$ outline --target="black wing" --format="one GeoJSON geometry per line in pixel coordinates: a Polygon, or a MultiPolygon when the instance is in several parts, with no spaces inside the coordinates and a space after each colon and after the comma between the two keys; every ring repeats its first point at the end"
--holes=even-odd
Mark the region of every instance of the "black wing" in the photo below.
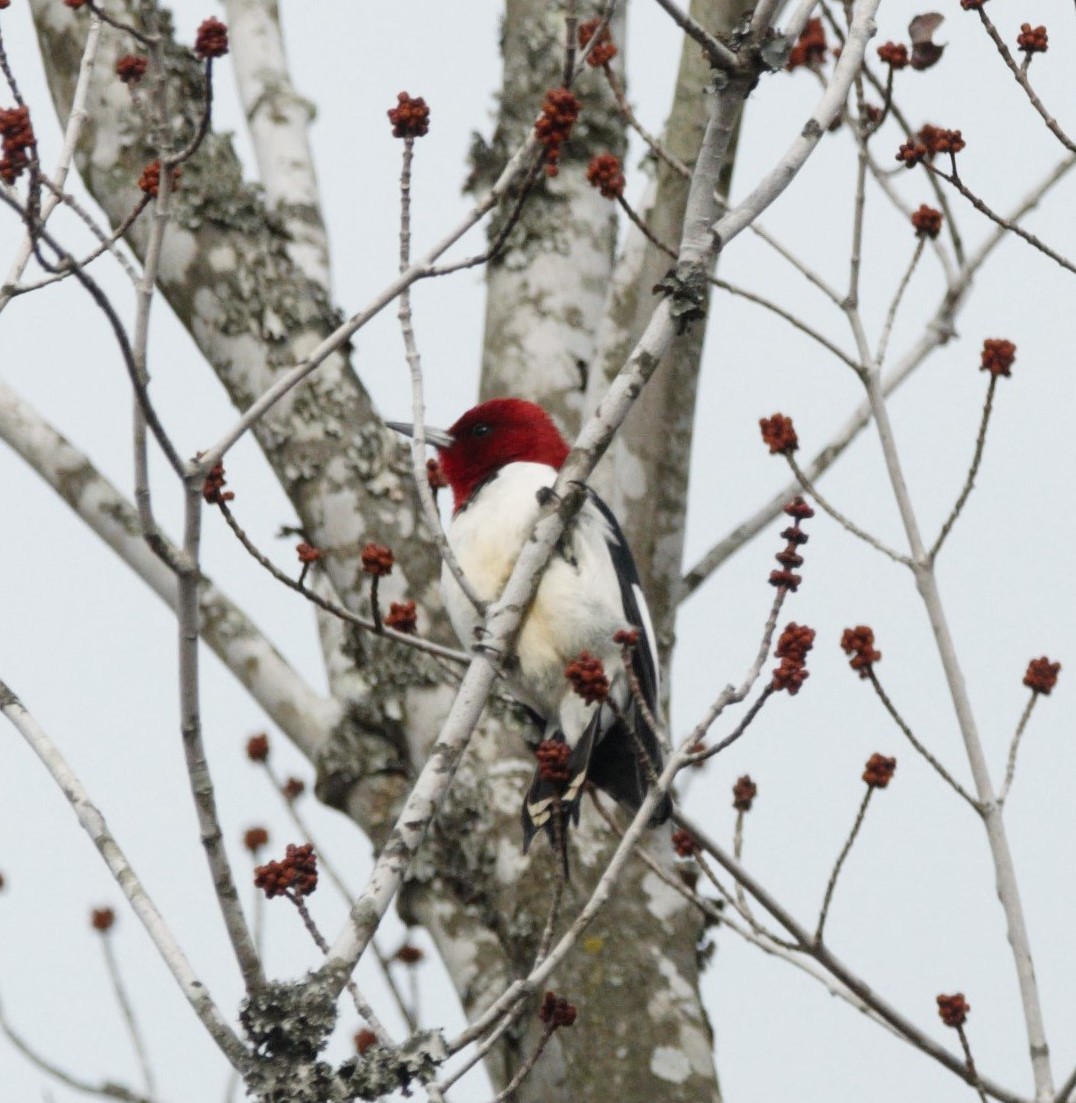
{"type": "MultiPolygon", "coordinates": [[[[648,789],[650,775],[660,773],[663,767],[663,755],[655,733],[651,729],[636,702],[632,700],[625,709],[623,722],[617,721],[604,734],[591,755],[589,777],[593,783],[629,807],[638,809],[648,789]]],[[[613,513],[593,490],[587,488],[588,496],[607,525],[607,546],[620,583],[621,597],[627,619],[640,633],[640,639],[633,652],[633,663],[644,701],[651,715],[657,717],[659,708],[659,688],[656,643],[638,572],[626,539],[613,513]]],[[[649,822],[654,825],[665,822],[672,813],[671,799],[666,794],[649,822]]]]}
{"type": "Polygon", "coordinates": [[[622,602],[629,622],[640,631],[640,642],[634,653],[634,665],[644,699],[651,712],[657,715],[659,690],[656,642],[650,617],[636,566],[626,539],[612,511],[594,491],[587,486],[587,495],[608,526],[609,536],[607,544],[620,585],[622,602]]]}

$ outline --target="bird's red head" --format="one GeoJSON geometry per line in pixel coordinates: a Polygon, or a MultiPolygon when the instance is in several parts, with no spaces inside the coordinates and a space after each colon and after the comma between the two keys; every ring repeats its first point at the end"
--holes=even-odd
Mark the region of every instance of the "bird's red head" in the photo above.
{"type": "Polygon", "coordinates": [[[570,449],[548,414],[536,404],[516,398],[492,399],[467,411],[448,430],[452,443],[438,448],[442,470],[453,492],[455,510],[460,509],[479,485],[501,468],[512,462],[531,462],[547,464],[559,470],[570,449]]]}

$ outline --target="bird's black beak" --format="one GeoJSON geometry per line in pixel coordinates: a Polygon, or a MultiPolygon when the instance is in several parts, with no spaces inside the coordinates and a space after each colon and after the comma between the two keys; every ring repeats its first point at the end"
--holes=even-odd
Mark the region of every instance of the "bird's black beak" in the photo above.
{"type": "MultiPolygon", "coordinates": [[[[425,426],[424,433],[426,443],[441,449],[450,447],[454,443],[454,439],[449,433],[429,426],[425,426]]],[[[414,424],[389,421],[385,423],[387,427],[408,437],[414,437],[414,424]]]]}

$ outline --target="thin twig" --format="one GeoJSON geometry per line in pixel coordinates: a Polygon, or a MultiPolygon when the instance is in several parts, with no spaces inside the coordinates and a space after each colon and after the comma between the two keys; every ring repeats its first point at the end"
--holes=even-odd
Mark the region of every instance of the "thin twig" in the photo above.
{"type": "Polygon", "coordinates": [[[109,977],[138,1062],[141,1069],[145,1091],[148,1096],[153,1096],[156,1092],[155,1080],[145,1044],[125,985],[113,947],[111,931],[103,931],[100,939],[109,977]]]}
{"type": "Polygon", "coordinates": [[[658,4],[686,34],[700,45],[714,66],[723,70],[734,71],[738,66],[739,57],[726,46],[710,34],[694,19],[670,0],[655,0],[658,4]]]}
{"type": "Polygon", "coordinates": [[[896,551],[877,538],[863,530],[838,510],[822,496],[803,470],[799,466],[793,455],[789,452],[783,453],[789,466],[803,490],[828,514],[845,529],[892,560],[905,566],[911,566],[911,560],[906,556],[896,551]]]}
{"type": "Polygon", "coordinates": [[[998,376],[991,374],[983,409],[972,462],[963,487],[953,508],[943,525],[939,534],[928,553],[930,560],[934,560],[956,522],[972,490],[982,459],[998,376]]]}
{"type": "Polygon", "coordinates": [[[825,348],[833,355],[857,373],[861,367],[855,359],[815,329],[773,301],[717,277],[713,277],[710,281],[714,286],[735,296],[743,298],[760,306],[781,318],[825,348]]]}
{"type": "Polygon", "coordinates": [[[133,25],[126,23],[105,11],[100,6],[98,0],[86,0],[86,7],[95,15],[107,24],[127,35],[132,37],[146,48],[151,49],[158,40],[156,35],[143,32],[133,25]]]}
{"type": "Polygon", "coordinates": [[[540,965],[548,954],[558,921],[566,882],[566,853],[567,839],[564,834],[568,827],[558,802],[553,811],[553,826],[554,838],[551,853],[553,857],[554,873],[553,893],[547,918],[532,965],[532,969],[540,965]]]}
{"type": "Polygon", "coordinates": [[[340,619],[372,633],[452,662],[465,664],[471,661],[471,656],[459,651],[420,637],[384,627],[378,632],[374,621],[360,616],[291,578],[281,570],[259,550],[239,524],[231,510],[224,502],[217,502],[218,506],[227,523],[248,553],[277,580],[322,609],[340,619]]]}
{"type": "MultiPolygon", "coordinates": [[[[965,748],[995,873],[995,886],[1004,917],[1018,983],[1037,1099],[1053,1097],[1052,1074],[1041,997],[1035,972],[1028,929],[1005,824],[996,797],[963,672],[939,590],[936,574],[923,543],[918,520],[910,495],[887,406],[881,392],[877,367],[869,365],[865,383],[889,478],[913,559],[916,585],[931,624],[931,628],[965,748]]],[[[850,310],[849,317],[863,360],[869,364],[870,354],[858,314],[850,310]]]]}
{"type": "MultiPolygon", "coordinates": [[[[91,15],[70,110],[65,128],[61,153],[51,178],[41,178],[52,193],[44,200],[37,219],[38,225],[44,225],[58,205],[82,130],[88,116],[87,104],[89,91],[97,56],[100,38],[101,22],[97,16],[91,15]]],[[[33,251],[32,235],[28,233],[21,243],[3,284],[0,288],[0,312],[12,297],[8,289],[20,279],[33,251]]]]}
{"type": "MultiPolygon", "coordinates": [[[[862,131],[857,129],[856,181],[853,205],[853,222],[850,255],[848,291],[845,302],[852,306],[858,306],[866,194],[867,163],[868,159],[866,139],[862,131]]],[[[862,105],[863,100],[861,76],[857,75],[854,85],[858,101],[862,105]]]]}
{"type": "Polygon", "coordinates": [[[1047,127],[1063,146],[1071,152],[1076,153],[1076,144],[1067,135],[1054,117],[1046,108],[1031,85],[1027,75],[1027,63],[1031,60],[1028,54],[1024,65],[1018,65],[988,14],[981,5],[978,12],[983,25],[1015,79],[1025,93],[1030,103],[1043,120],[1047,127]]]}
{"type": "Polygon", "coordinates": [[[632,224],[636,226],[647,240],[660,251],[673,260],[677,259],[677,252],[667,244],[658,239],[645,221],[634,209],[622,195],[617,195],[617,202],[632,224]]]}
{"type": "Polygon", "coordinates": [[[814,937],[814,942],[820,945],[823,941],[824,928],[840,873],[861,828],[874,788],[868,784],[851,830],[833,867],[825,892],[814,937]]]}
{"type": "Polygon", "coordinates": [[[177,613],[179,644],[179,677],[182,743],[190,788],[198,821],[199,834],[212,878],[214,892],[248,995],[265,984],[261,962],[242,908],[223,838],[213,785],[204,745],[200,715],[199,658],[200,616],[198,600],[202,504],[201,486],[185,485],[184,568],[177,573],[177,613]]]}
{"type": "Polygon", "coordinates": [[[880,366],[884,363],[885,356],[890,336],[901,301],[922,255],[926,238],[919,236],[910,262],[906,269],[898,286],[886,315],[875,356],[876,363],[880,366]]]}
{"type": "Polygon", "coordinates": [[[1008,795],[1013,783],[1019,746],[1033,710],[1040,695],[1033,690],[1023,711],[1010,744],[1004,780],[999,792],[998,799],[999,805],[1003,805],[1008,795]]]}
{"type": "MultiPolygon", "coordinates": [[[[91,224],[91,228],[99,237],[99,245],[83,257],[68,264],[62,262],[58,271],[28,283],[5,283],[0,289],[0,309],[12,298],[37,290],[68,278],[72,274],[71,269],[87,267],[107,251],[129,267],[127,260],[116,246],[153,199],[144,193],[126,218],[109,234],[102,236],[96,225],[91,224]]],[[[75,208],[73,197],[62,195],[59,200],[75,208]]],[[[43,184],[51,191],[54,185],[46,179],[43,184]]],[[[132,267],[128,275],[136,277],[132,267]]]]}
{"type": "MultiPolygon", "coordinates": [[[[318,844],[305,818],[299,811],[296,799],[290,799],[285,792],[284,787],[272,766],[270,758],[265,758],[261,763],[274,790],[283,802],[286,812],[302,838],[313,846],[318,858],[319,868],[335,886],[349,908],[353,905],[356,898],[331,860],[327,856],[327,851],[318,844]]],[[[412,1033],[419,1028],[415,1007],[408,1007],[392,973],[389,962],[375,939],[372,948],[383,978],[408,1028],[412,1033]]],[[[260,905],[264,896],[259,892],[256,896],[256,902],[260,905]]]]}
{"type": "Polygon", "coordinates": [[[493,1103],[503,1103],[512,1098],[516,1090],[530,1073],[544,1050],[556,1028],[556,1023],[550,1022],[545,1028],[534,1050],[520,1066],[516,1073],[502,1091],[494,1098],[493,1103]]]}
{"type": "MultiPolygon", "coordinates": [[[[39,225],[35,229],[35,239],[45,242],[89,294],[99,309],[103,312],[116,339],[127,372],[148,424],[171,467],[178,474],[182,475],[184,467],[159,418],[139,377],[127,332],[108,296],[84,270],[74,266],[74,258],[62,248],[45,228],[39,225]]],[[[0,186],[0,200],[14,209],[25,221],[30,215],[9,189],[0,186]]]]}
{"type": "MultiPolygon", "coordinates": [[[[714,840],[693,820],[678,808],[674,812],[674,822],[691,833],[697,843],[719,863],[731,876],[742,884],[747,892],[830,974],[887,1023],[901,1037],[963,1079],[968,1079],[964,1061],[941,1046],[888,1002],[822,944],[814,944],[811,933],[801,924],[741,865],[714,840]]],[[[989,1095],[1005,1103],[1026,1103],[1022,1096],[984,1078],[979,1079],[989,1095]]]]}
{"type": "Polygon", "coordinates": [[[56,746],[8,686],[0,679],[0,710],[25,739],[57,784],[74,811],[81,826],[93,842],[185,996],[210,1036],[235,1067],[243,1069],[247,1061],[246,1049],[213,1001],[206,986],[195,974],[181,948],[108,828],[104,818],[56,746]]]}
{"type": "Polygon", "coordinates": [[[981,813],[980,803],[966,791],[916,736],[900,714],[882,686],[872,666],[867,668],[868,677],[880,701],[916,751],[927,761],[944,781],[975,810],[981,813]]]}
{"type": "MultiPolygon", "coordinates": [[[[393,1047],[394,1041],[361,993],[353,978],[349,978],[345,986],[359,1015],[367,1022],[376,1035],[380,1044],[387,1047],[393,1047]]],[[[289,890],[285,895],[296,908],[308,933],[320,951],[327,955],[330,948],[317,926],[307,907],[303,896],[289,890]]]]}
{"type": "MultiPolygon", "coordinates": [[[[931,320],[924,326],[923,333],[882,382],[882,393],[888,397],[939,346],[947,342],[955,333],[955,318],[964,304],[973,278],[1005,236],[1005,227],[995,226],[974,255],[965,262],[946,288],[931,320]]],[[[798,490],[798,483],[794,482],[782,489],[713,546],[685,574],[682,580],[680,600],[686,599],[720,568],[726,560],[767,527],[798,490]]],[[[806,470],[814,481],[838,459],[871,419],[870,404],[864,400],[852,414],[841,429],[815,457],[806,470]]],[[[1018,204],[1009,219],[1015,221],[1034,209],[1042,199],[1076,164],[1076,157],[1067,157],[1059,162],[1018,204]]]]}
{"type": "Polygon", "coordinates": [[[923,161],[924,165],[932,176],[938,177],[946,181],[959,191],[974,207],[999,226],[1010,231],[1068,271],[1076,273],[1076,265],[1049,247],[1037,236],[1022,228],[1019,224],[1000,215],[990,207],[978,196],[969,189],[955,172],[947,173],[931,163],[923,161]]]}
{"type": "Polygon", "coordinates": [[[960,1024],[956,1027],[965,1056],[966,1068],[969,1081],[976,1090],[982,1103],[986,1103],[986,1095],[980,1081],[963,1024],[960,1024]]]}
{"type": "MultiPolygon", "coordinates": [[[[411,379],[413,421],[410,448],[415,485],[421,508],[442,560],[447,566],[461,591],[479,615],[484,615],[487,603],[482,600],[465,574],[445,534],[430,484],[426,464],[425,407],[422,367],[412,319],[410,288],[404,287],[399,296],[398,317],[411,379]]],[[[415,138],[405,137],[400,179],[400,271],[406,271],[410,264],[411,220],[411,177],[415,138]]],[[[375,606],[375,623],[380,620],[375,606]]]]}
{"type": "Polygon", "coordinates": [[[765,704],[774,691],[772,681],[764,687],[756,701],[752,704],[737,727],[727,736],[715,744],[693,754],[689,761],[693,764],[698,764],[718,754],[740,738],[765,704]]]}
{"type": "Polygon", "coordinates": [[[564,55],[562,83],[565,88],[569,87],[573,79],[575,71],[576,39],[578,19],[576,8],[576,0],[567,0],[564,17],[564,55]]]}
{"type": "Polygon", "coordinates": [[[111,1081],[94,1084],[76,1077],[39,1054],[33,1047],[14,1030],[7,1018],[0,1003],[0,1030],[16,1050],[22,1054],[34,1067],[58,1082],[78,1092],[117,1100],[121,1103],[153,1103],[149,1097],[111,1081]]]}
{"type": "Polygon", "coordinates": [[[753,223],[750,228],[752,233],[764,242],[836,305],[841,306],[844,297],[820,275],[794,254],[766,229],[757,223],[753,223]]]}
{"type": "Polygon", "coordinates": [[[644,127],[632,109],[623,88],[613,72],[611,65],[607,64],[602,68],[622,118],[639,136],[655,156],[670,167],[673,171],[685,179],[690,179],[691,171],[687,165],[674,156],[657,137],[644,127]]]}
{"type": "Polygon", "coordinates": [[[768,656],[780,611],[788,592],[784,587],[778,587],[764,627],[758,651],[752,664],[739,687],[726,686],[712,704],[690,734],[683,742],[683,746],[694,746],[700,743],[716,720],[729,705],[741,702],[748,694],[759,676],[768,656]]]}

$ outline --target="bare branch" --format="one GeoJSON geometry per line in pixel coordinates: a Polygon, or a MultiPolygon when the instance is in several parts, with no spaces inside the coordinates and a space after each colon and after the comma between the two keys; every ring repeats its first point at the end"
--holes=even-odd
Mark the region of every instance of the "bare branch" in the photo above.
{"type": "Polygon", "coordinates": [[[964,485],[953,508],[940,531],[928,554],[931,561],[935,558],[955,524],[972,490],[982,459],[998,376],[991,373],[973,457],[964,485]]]}
{"type": "Polygon", "coordinates": [[[103,931],[100,939],[105,959],[107,971],[138,1062],[142,1072],[144,1086],[147,1095],[153,1097],[156,1093],[156,1085],[146,1046],[124,982],[114,950],[111,931],[103,931]]]}
{"type": "Polygon", "coordinates": [[[179,679],[182,741],[189,782],[198,820],[200,837],[212,877],[214,890],[229,938],[248,993],[262,986],[265,980],[260,959],[244,915],[225,847],[202,735],[200,712],[198,644],[200,627],[198,600],[202,494],[200,484],[185,486],[184,565],[177,575],[178,591],[179,679]]]}
{"type": "Polygon", "coordinates": [[[182,950],[106,825],[104,818],[56,746],[7,685],[0,679],[0,711],[16,728],[42,762],[72,807],[83,829],[91,839],[201,1022],[230,1062],[238,1069],[246,1068],[246,1050],[213,1001],[205,985],[194,973],[182,950]]]}
{"type": "Polygon", "coordinates": [[[1018,65],[990,17],[983,7],[979,6],[977,10],[984,27],[1014,78],[1023,90],[1032,106],[1038,113],[1049,130],[1068,151],[1076,154],[1076,144],[1065,132],[1052,114],[1048,111],[1031,85],[1027,75],[1026,64],[1022,66],[1018,65]]]}
{"type": "MultiPolygon", "coordinates": [[[[738,881],[745,889],[822,967],[889,1024],[903,1038],[964,1080],[969,1079],[963,1060],[939,1045],[876,992],[823,945],[814,945],[811,933],[804,927],[743,867],[691,819],[678,809],[674,814],[675,822],[692,834],[697,843],[738,881]]],[[[986,1078],[980,1078],[980,1082],[989,1095],[1005,1103],[1025,1103],[1022,1097],[986,1078]]]]}
{"type": "Polygon", "coordinates": [[[851,830],[836,860],[825,891],[813,940],[820,945],[823,941],[824,930],[830,907],[840,873],[861,828],[874,788],[868,784],[861,802],[851,830]]]}
{"type": "MultiPolygon", "coordinates": [[[[998,797],[998,805],[1003,805],[1008,796],[1014,780],[1017,757],[1020,744],[1032,712],[1040,694],[1032,691],[1021,716],[1011,741],[1007,759],[1005,775],[998,797]]],[[[1059,1099],[1064,1097],[1059,1092],[1059,1099]]]]}
{"type": "Polygon", "coordinates": [[[879,699],[897,725],[913,747],[931,766],[946,783],[977,812],[982,813],[980,805],[955,779],[951,774],[917,737],[898,711],[879,681],[873,667],[868,667],[868,676],[879,699]]]}

